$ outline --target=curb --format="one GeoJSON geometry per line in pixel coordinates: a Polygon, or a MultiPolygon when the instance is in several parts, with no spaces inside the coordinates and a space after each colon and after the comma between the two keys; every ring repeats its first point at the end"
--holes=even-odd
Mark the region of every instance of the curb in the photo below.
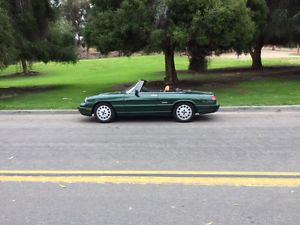
{"type": "Polygon", "coordinates": [[[0,110],[0,115],[18,114],[24,114],[47,115],[52,115],[50,114],[58,115],[62,115],[67,114],[65,115],[74,114],[79,114],[78,110],[0,110]]]}
{"type": "Polygon", "coordinates": [[[300,105],[283,105],[281,106],[246,106],[228,107],[221,107],[219,111],[222,112],[260,112],[272,112],[291,111],[300,111],[300,105]]]}
{"type": "MultiPolygon", "coordinates": [[[[220,112],[268,112],[295,111],[299,111],[300,113],[300,105],[285,105],[283,106],[247,106],[227,107],[221,107],[219,111],[220,112]]],[[[65,110],[0,110],[0,115],[19,114],[26,114],[45,115],[52,115],[50,114],[57,115],[64,115],[79,114],[78,110],[67,109],[65,110]]]]}

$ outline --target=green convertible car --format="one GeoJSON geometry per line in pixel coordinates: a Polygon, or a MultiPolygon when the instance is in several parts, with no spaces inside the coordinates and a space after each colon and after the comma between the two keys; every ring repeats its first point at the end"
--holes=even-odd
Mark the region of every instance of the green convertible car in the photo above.
{"type": "Polygon", "coordinates": [[[111,93],[105,93],[86,98],[79,108],[80,113],[86,116],[90,116],[94,115],[97,120],[103,123],[112,122],[116,116],[125,116],[156,115],[156,116],[171,115],[179,122],[185,122],[192,121],[196,114],[204,114],[216,112],[219,108],[219,105],[216,98],[213,93],[177,90],[173,92],[163,91],[148,91],[146,85],[147,81],[141,80],[124,91],[111,93]]]}

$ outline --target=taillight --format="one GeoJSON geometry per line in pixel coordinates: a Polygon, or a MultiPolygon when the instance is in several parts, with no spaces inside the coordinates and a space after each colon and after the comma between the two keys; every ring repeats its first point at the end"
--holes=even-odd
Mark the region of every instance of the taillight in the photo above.
{"type": "Polygon", "coordinates": [[[211,98],[212,101],[217,101],[217,97],[213,95],[211,98]]]}

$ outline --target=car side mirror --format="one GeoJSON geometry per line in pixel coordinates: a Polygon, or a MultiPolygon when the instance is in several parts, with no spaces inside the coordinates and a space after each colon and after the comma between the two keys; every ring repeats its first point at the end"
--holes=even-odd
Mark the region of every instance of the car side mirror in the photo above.
{"type": "Polygon", "coordinates": [[[139,96],[139,91],[137,90],[135,90],[135,94],[138,98],[139,96]]]}

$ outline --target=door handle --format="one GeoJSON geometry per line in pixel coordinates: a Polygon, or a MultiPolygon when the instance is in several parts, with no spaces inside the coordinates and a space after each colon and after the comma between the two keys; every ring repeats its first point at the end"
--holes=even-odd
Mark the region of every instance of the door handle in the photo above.
{"type": "Polygon", "coordinates": [[[160,103],[164,104],[168,104],[168,102],[164,101],[160,103]]]}
{"type": "Polygon", "coordinates": [[[157,97],[159,95],[155,94],[151,94],[152,97],[157,97]]]}

